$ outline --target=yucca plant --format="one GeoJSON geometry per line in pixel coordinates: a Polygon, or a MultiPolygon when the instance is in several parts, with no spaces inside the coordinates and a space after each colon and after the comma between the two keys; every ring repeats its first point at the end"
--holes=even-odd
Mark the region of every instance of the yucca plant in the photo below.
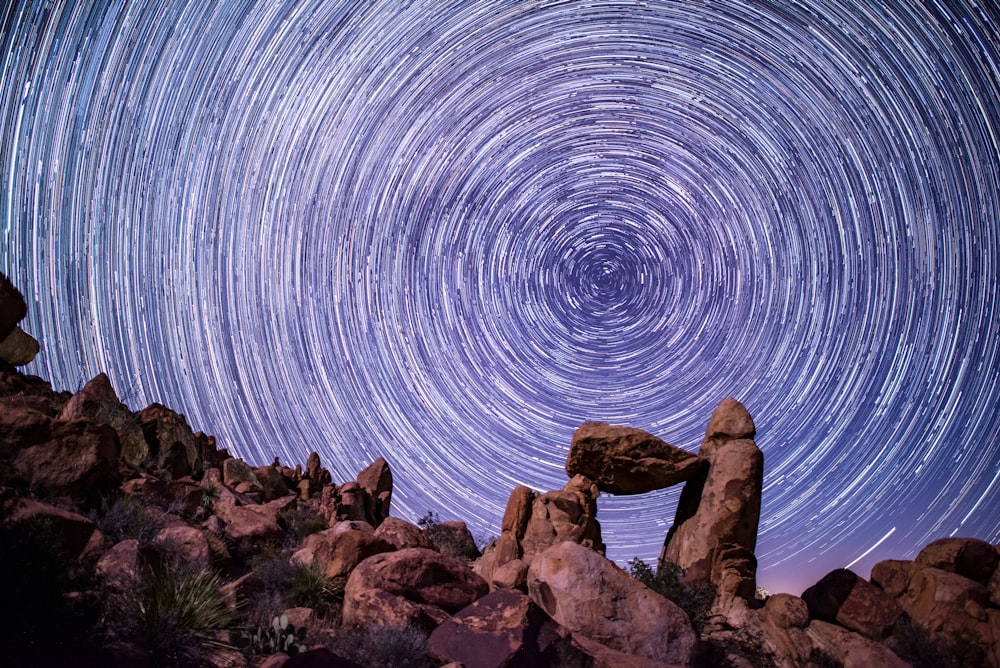
{"type": "Polygon", "coordinates": [[[180,568],[150,572],[139,586],[132,590],[120,593],[116,603],[120,614],[113,623],[112,634],[143,644],[148,650],[153,664],[157,666],[186,666],[203,665],[205,656],[216,650],[230,647],[216,638],[218,634],[232,625],[233,617],[221,592],[222,582],[218,575],[210,571],[180,568]]]}

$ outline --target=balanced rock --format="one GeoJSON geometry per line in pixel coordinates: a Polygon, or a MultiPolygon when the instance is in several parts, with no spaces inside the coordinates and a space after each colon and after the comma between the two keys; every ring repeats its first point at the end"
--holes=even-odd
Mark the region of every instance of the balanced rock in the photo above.
{"type": "Polygon", "coordinates": [[[828,574],[814,585],[803,592],[802,598],[806,603],[812,617],[836,623],[876,640],[884,639],[891,631],[903,612],[898,602],[891,596],[876,586],[846,569],[838,569],[828,574]]]}
{"type": "Polygon", "coordinates": [[[685,481],[701,471],[706,462],[699,456],[671,445],[652,435],[639,429],[596,422],[586,422],[575,431],[566,465],[567,474],[571,477],[581,474],[591,479],[601,491],[617,494],[640,494],[668,487],[685,481]]]}
{"type": "Polygon", "coordinates": [[[687,615],[675,604],[651,590],[601,555],[574,542],[564,541],[535,556],[529,568],[528,587],[531,599],[554,620],[577,636],[581,635],[618,651],[681,666],[690,665],[697,640],[687,615]]]}
{"type": "Polygon", "coordinates": [[[365,514],[366,519],[372,526],[377,527],[385,518],[389,516],[393,484],[392,474],[389,466],[385,459],[380,457],[358,474],[357,483],[364,492],[365,514]]]}
{"type": "Polygon", "coordinates": [[[735,598],[750,600],[754,595],[756,566],[753,556],[757,537],[763,480],[763,455],[751,438],[755,433],[753,422],[745,408],[733,399],[726,399],[719,404],[711,418],[699,454],[708,460],[709,466],[689,481],[682,491],[673,525],[667,535],[660,559],[660,566],[669,561],[684,569],[687,581],[709,581],[716,585],[723,609],[735,598]]]}

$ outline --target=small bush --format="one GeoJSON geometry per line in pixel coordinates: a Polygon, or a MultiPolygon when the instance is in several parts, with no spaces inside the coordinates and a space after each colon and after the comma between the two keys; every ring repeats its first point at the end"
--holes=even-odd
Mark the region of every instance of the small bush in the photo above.
{"type": "Polygon", "coordinates": [[[133,590],[127,590],[112,596],[110,602],[109,632],[112,637],[138,642],[148,650],[153,666],[187,666],[204,665],[207,657],[215,650],[228,647],[216,639],[217,635],[231,626],[233,619],[221,591],[222,582],[216,574],[207,571],[179,568],[147,573],[142,583],[133,590]]]}
{"type": "Polygon", "coordinates": [[[951,634],[943,633],[931,634],[904,614],[896,623],[886,643],[893,652],[917,668],[958,668],[966,666],[981,665],[985,658],[985,653],[970,633],[951,634]]]}
{"type": "Polygon", "coordinates": [[[684,582],[684,569],[666,560],[655,574],[652,567],[639,558],[634,558],[629,563],[631,575],[643,584],[678,605],[689,617],[696,631],[700,634],[709,618],[712,605],[716,596],[716,587],[709,582],[695,583],[684,582]]]}
{"type": "Polygon", "coordinates": [[[323,612],[333,603],[342,601],[346,578],[327,579],[324,572],[314,565],[295,568],[291,583],[290,598],[293,605],[297,607],[307,607],[312,608],[318,612],[323,612]]]}
{"type": "Polygon", "coordinates": [[[315,511],[306,507],[296,507],[298,508],[285,510],[279,514],[279,523],[286,529],[286,544],[291,547],[299,545],[307,536],[328,529],[328,522],[315,511]]]}
{"type": "Polygon", "coordinates": [[[369,668],[429,668],[435,665],[428,655],[427,635],[417,628],[409,627],[403,629],[381,626],[343,628],[333,636],[331,649],[337,654],[369,668]]]}
{"type": "Polygon", "coordinates": [[[112,501],[105,500],[99,511],[91,513],[91,518],[104,535],[115,543],[128,539],[137,539],[143,544],[148,544],[163,527],[163,523],[157,515],[144,506],[141,500],[133,496],[123,494],[112,501]]]}
{"type": "Polygon", "coordinates": [[[439,518],[430,510],[428,513],[417,521],[417,525],[422,528],[425,534],[442,554],[464,560],[473,560],[482,555],[471,534],[461,532],[450,526],[442,525],[439,518]]]}

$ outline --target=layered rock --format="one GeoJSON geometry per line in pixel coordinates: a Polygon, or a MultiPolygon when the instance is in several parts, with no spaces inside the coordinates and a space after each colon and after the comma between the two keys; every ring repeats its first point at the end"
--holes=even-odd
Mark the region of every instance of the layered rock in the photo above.
{"type": "Polygon", "coordinates": [[[752,419],[743,405],[731,398],[721,401],[713,413],[698,454],[708,461],[708,467],[689,481],[683,489],[673,525],[667,535],[659,564],[669,561],[682,567],[689,581],[710,581],[718,588],[720,607],[725,610],[735,598],[751,600],[756,588],[756,561],[754,555],[759,520],[763,475],[763,455],[753,440],[755,429],[752,419]]]}
{"type": "Polygon", "coordinates": [[[639,494],[664,488],[686,481],[701,471],[706,463],[701,457],[671,445],[640,429],[588,421],[575,431],[565,469],[570,478],[579,474],[591,479],[601,491],[617,494],[639,494]]]}

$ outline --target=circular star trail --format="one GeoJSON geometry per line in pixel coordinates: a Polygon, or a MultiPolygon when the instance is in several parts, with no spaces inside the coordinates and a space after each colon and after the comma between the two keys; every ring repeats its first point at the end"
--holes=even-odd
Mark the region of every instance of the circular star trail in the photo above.
{"type": "MultiPolygon", "coordinates": [[[[758,556],[764,586],[794,592],[839,565],[862,571],[880,558],[906,558],[931,538],[962,534],[1000,542],[1000,275],[1000,42],[996,6],[986,3],[552,1],[414,2],[44,2],[18,1],[3,11],[0,137],[2,265],[30,299],[28,330],[43,341],[43,353],[28,369],[71,391],[103,369],[132,408],[163,401],[248,462],[302,462],[315,449],[338,480],[347,480],[376,456],[386,456],[396,474],[395,513],[413,520],[428,511],[465,519],[482,535],[496,532],[508,493],[518,483],[540,490],[560,488],[571,432],[586,419],[642,427],[679,446],[695,450],[715,403],[738,397],[754,415],[767,464],[758,556]]],[[[636,497],[600,499],[600,515],[612,558],[655,557],[672,518],[677,489],[636,497]]]]}

